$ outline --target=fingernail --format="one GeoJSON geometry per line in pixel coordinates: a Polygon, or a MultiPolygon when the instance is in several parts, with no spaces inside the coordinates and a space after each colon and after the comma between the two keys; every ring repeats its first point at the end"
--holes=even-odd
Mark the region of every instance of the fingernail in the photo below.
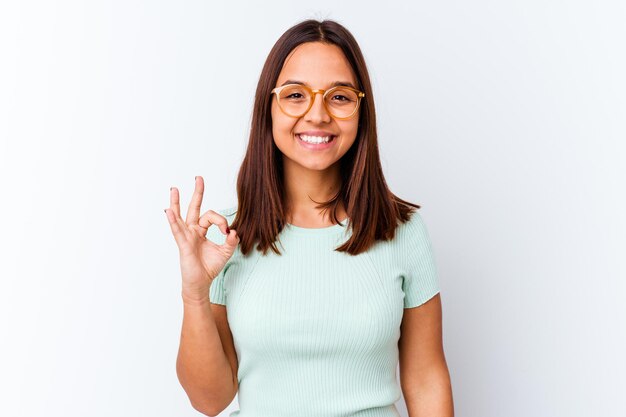
{"type": "Polygon", "coordinates": [[[230,230],[227,226],[226,231],[228,235],[230,232],[230,230]]]}
{"type": "Polygon", "coordinates": [[[173,188],[174,187],[170,187],[170,192],[173,188]]]}
{"type": "Polygon", "coordinates": [[[195,176],[195,180],[197,180],[197,176],[195,176]]]}

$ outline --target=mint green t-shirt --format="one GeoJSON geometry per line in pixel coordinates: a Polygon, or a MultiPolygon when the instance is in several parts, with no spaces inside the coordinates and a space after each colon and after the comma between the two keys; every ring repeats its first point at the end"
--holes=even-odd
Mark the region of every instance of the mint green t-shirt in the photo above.
{"type": "MultiPolygon", "coordinates": [[[[269,250],[266,255],[256,250],[244,257],[238,248],[212,283],[209,296],[212,303],[225,305],[238,359],[239,409],[231,413],[229,417],[399,417],[395,404],[402,396],[396,373],[399,358],[398,343],[404,309],[420,306],[439,292],[437,272],[428,232],[419,213],[415,212],[407,223],[400,224],[392,241],[378,241],[367,251],[356,256],[333,250],[350,237],[347,222],[323,228],[304,228],[287,224],[278,236],[277,245],[283,256],[269,250]]],[[[217,226],[211,226],[206,237],[221,245],[226,239],[217,226]]],[[[226,217],[230,226],[237,211],[234,207],[216,211],[226,217]]]]}

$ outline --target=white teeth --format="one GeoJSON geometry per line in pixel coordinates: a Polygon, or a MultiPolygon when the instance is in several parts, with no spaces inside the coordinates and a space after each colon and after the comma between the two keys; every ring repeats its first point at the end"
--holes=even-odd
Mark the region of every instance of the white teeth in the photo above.
{"type": "Polygon", "coordinates": [[[322,137],[316,136],[299,135],[299,136],[303,141],[316,144],[329,142],[331,138],[331,136],[322,137]]]}

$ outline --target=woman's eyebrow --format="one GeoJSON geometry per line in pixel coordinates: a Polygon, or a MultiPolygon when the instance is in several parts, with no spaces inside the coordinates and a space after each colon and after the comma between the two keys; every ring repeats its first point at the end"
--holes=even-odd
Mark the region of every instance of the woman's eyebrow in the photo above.
{"type": "MultiPolygon", "coordinates": [[[[351,82],[343,81],[336,81],[332,83],[331,83],[329,89],[330,87],[341,86],[345,86],[357,89],[356,88],[351,82]]],[[[289,84],[296,84],[305,85],[309,86],[307,84],[301,81],[295,80],[287,80],[280,86],[283,86],[289,84]]]]}

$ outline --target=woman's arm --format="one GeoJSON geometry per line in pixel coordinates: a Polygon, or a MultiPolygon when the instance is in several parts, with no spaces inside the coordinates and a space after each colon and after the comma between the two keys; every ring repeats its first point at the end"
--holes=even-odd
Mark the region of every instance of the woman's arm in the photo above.
{"type": "Polygon", "coordinates": [[[215,316],[214,312],[225,307],[221,306],[211,306],[208,296],[206,301],[201,303],[184,301],[184,312],[180,344],[176,366],[177,375],[180,382],[188,396],[193,407],[201,413],[212,416],[217,415],[221,412],[231,403],[235,396],[238,388],[236,374],[237,362],[234,350],[229,347],[232,343],[232,339],[228,340],[227,333],[223,328],[226,317],[215,316]],[[226,340],[226,348],[222,342],[222,337],[226,340]]]}
{"type": "Polygon", "coordinates": [[[401,336],[398,344],[399,348],[400,378],[403,395],[407,406],[409,417],[453,417],[454,413],[451,383],[443,349],[442,334],[442,314],[440,294],[437,294],[430,300],[418,307],[405,309],[401,326],[401,336]]]}

